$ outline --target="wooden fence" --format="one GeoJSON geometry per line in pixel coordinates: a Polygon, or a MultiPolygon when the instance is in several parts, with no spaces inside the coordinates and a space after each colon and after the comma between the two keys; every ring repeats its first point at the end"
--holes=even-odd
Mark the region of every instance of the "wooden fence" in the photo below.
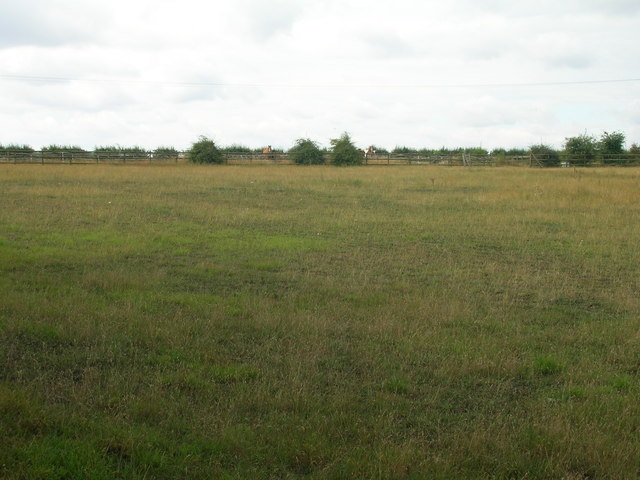
{"type": "Polygon", "coordinates": [[[0,150],[0,163],[25,164],[60,164],[123,163],[177,163],[185,158],[184,153],[178,152],[175,154],[156,154],[145,152],[104,152],[96,151],[92,152],[72,151],[36,151],[12,150],[0,150]]]}
{"type": "MultiPolygon", "coordinates": [[[[362,156],[365,165],[429,165],[452,166],[492,166],[555,167],[640,166],[640,154],[625,154],[606,156],[594,159],[561,154],[559,160],[551,161],[548,156],[534,155],[478,155],[462,152],[445,154],[427,153],[379,153],[362,156]]],[[[188,161],[186,151],[166,154],[154,154],[150,152],[52,151],[0,150],[0,164],[147,164],[180,163],[188,161]]],[[[293,164],[288,153],[276,152],[269,153],[223,152],[225,163],[231,165],[273,164],[293,164]]],[[[325,155],[325,164],[330,162],[329,154],[325,155]]]]}

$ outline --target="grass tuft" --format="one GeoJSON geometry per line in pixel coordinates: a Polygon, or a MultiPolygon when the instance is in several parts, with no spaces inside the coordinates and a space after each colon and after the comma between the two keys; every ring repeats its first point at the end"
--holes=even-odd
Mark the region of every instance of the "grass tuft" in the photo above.
{"type": "Polygon", "coordinates": [[[554,358],[546,356],[539,356],[534,360],[533,365],[533,370],[536,375],[549,376],[558,374],[564,370],[564,365],[560,362],[554,358]]]}

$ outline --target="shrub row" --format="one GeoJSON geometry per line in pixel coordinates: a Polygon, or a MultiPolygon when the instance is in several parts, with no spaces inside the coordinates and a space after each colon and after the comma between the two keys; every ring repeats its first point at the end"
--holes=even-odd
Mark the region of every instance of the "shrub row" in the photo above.
{"type": "MultiPolygon", "coordinates": [[[[343,133],[340,138],[331,140],[331,149],[329,153],[330,162],[335,165],[358,165],[364,163],[364,152],[354,145],[348,133],[343,133]]],[[[197,141],[193,143],[188,153],[188,159],[194,163],[219,164],[223,163],[225,159],[222,151],[231,151],[239,153],[249,153],[248,149],[224,150],[218,147],[212,139],[202,136],[197,141]]],[[[326,151],[320,148],[318,143],[307,138],[297,139],[294,146],[288,152],[289,156],[293,163],[303,165],[324,164],[326,151]]],[[[269,153],[273,154],[278,152],[269,148],[269,153]]]]}
{"type": "MultiPolygon", "coordinates": [[[[573,137],[566,138],[563,150],[558,150],[545,144],[534,145],[527,149],[508,149],[500,148],[489,151],[481,147],[465,148],[416,149],[404,146],[397,146],[390,151],[380,147],[370,146],[372,150],[379,154],[409,155],[413,154],[436,155],[457,155],[464,154],[476,156],[505,156],[533,155],[542,164],[550,166],[560,165],[569,156],[575,164],[576,158],[580,163],[587,164],[617,155],[627,154],[640,155],[640,146],[635,143],[626,151],[624,147],[626,138],[624,132],[605,132],[598,138],[586,133],[573,137]]],[[[363,163],[365,156],[363,151],[355,146],[348,133],[344,132],[338,139],[330,139],[330,149],[322,149],[318,143],[308,138],[298,139],[288,153],[292,162],[303,165],[324,164],[326,156],[333,165],[358,165],[363,163]]],[[[254,149],[236,144],[220,148],[212,139],[202,136],[191,146],[187,156],[193,163],[223,163],[225,159],[224,153],[250,153],[262,152],[262,149],[254,149]]],[[[151,155],[156,158],[175,158],[179,153],[174,147],[159,147],[154,150],[146,150],[140,147],[98,146],[94,148],[94,153],[144,155],[151,155]]],[[[41,148],[43,152],[58,153],[89,153],[77,145],[54,145],[41,148]]],[[[13,144],[4,146],[0,144],[0,152],[34,152],[33,148],[27,145],[19,145],[13,144]]],[[[270,149],[271,154],[283,153],[283,150],[270,149]]]]}

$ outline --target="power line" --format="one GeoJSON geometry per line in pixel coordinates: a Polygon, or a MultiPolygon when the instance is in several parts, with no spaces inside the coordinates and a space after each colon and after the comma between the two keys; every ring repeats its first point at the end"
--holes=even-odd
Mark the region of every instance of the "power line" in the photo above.
{"type": "Polygon", "coordinates": [[[409,89],[474,88],[524,88],[558,86],[577,86],[610,84],[631,83],[640,82],[640,78],[561,81],[510,83],[453,83],[431,84],[298,84],[272,83],[245,83],[223,82],[184,82],[163,80],[159,81],[151,80],[112,78],[92,78],[57,76],[0,74],[0,79],[13,80],[28,82],[58,82],[62,83],[71,82],[114,84],[129,84],[186,87],[218,87],[241,88],[310,88],[314,89],[351,88],[409,89]]]}

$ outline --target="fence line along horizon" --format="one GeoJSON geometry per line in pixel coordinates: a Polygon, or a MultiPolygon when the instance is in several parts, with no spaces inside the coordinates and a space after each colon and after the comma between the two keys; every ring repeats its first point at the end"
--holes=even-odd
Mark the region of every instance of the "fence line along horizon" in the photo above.
{"type": "MultiPolygon", "coordinates": [[[[412,151],[407,149],[400,152],[375,151],[375,153],[363,154],[363,165],[431,165],[454,166],[518,166],[541,167],[598,166],[640,166],[640,152],[627,152],[616,154],[602,154],[593,156],[568,153],[564,151],[538,152],[531,150],[522,152],[510,153],[506,151],[492,152],[480,151],[476,149],[461,149],[457,151],[412,151]]],[[[58,150],[9,149],[0,146],[0,164],[106,164],[111,163],[136,164],[183,163],[189,162],[189,151],[182,151],[167,148],[150,151],[136,148],[115,150],[99,149],[91,151],[78,149],[58,150]]],[[[291,152],[277,151],[266,152],[260,151],[227,151],[222,149],[223,163],[228,165],[259,164],[289,165],[294,163],[291,152]]],[[[330,150],[323,150],[324,164],[329,164],[330,150]]]]}

